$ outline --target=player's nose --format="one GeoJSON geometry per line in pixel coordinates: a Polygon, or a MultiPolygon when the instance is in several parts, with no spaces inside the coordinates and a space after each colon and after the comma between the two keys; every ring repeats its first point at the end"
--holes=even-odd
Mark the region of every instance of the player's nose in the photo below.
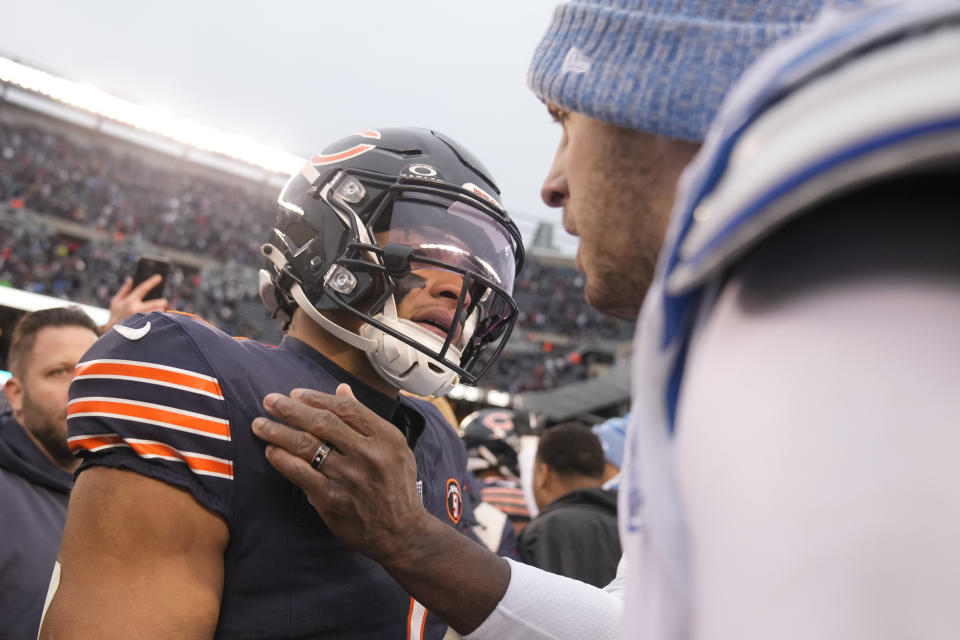
{"type": "MultiPolygon", "coordinates": [[[[460,274],[450,271],[439,269],[430,270],[427,279],[429,283],[428,290],[433,297],[450,301],[454,304],[458,301],[463,287],[463,278],[460,274]]],[[[467,291],[464,302],[465,306],[469,306],[471,300],[469,292],[467,291]]]]}

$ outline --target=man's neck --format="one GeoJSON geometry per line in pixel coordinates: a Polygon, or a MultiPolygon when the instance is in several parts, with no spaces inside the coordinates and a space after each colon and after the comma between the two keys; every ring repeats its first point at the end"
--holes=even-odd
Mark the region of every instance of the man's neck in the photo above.
{"type": "Polygon", "coordinates": [[[573,475],[569,476],[556,476],[556,485],[553,489],[552,494],[552,498],[547,502],[547,506],[552,503],[568,495],[573,492],[581,489],[598,488],[602,488],[602,482],[600,478],[578,475],[573,475]]]}
{"type": "Polygon", "coordinates": [[[389,397],[396,398],[400,391],[381,377],[374,369],[364,352],[344,342],[321,327],[298,309],[292,319],[288,335],[302,341],[345,370],[372,388],[389,397]]]}

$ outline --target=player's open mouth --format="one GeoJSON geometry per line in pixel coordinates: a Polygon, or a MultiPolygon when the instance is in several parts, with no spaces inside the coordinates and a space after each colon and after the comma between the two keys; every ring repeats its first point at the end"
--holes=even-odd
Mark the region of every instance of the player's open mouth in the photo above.
{"type": "Polygon", "coordinates": [[[415,322],[444,339],[446,339],[453,321],[453,314],[445,311],[431,311],[415,319],[415,322]]]}

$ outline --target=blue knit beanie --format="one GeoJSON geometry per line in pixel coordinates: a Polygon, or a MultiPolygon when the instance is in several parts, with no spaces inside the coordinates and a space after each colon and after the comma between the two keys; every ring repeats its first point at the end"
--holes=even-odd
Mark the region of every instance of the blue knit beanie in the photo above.
{"type": "MultiPolygon", "coordinates": [[[[827,0],[575,0],[559,4],[549,28],[535,53],[528,75],[529,85],[538,96],[571,111],[624,127],[690,141],[701,141],[730,87],[756,58],[775,41],[792,34],[814,18],[827,0]]],[[[848,0],[831,4],[848,4],[848,0]]]]}

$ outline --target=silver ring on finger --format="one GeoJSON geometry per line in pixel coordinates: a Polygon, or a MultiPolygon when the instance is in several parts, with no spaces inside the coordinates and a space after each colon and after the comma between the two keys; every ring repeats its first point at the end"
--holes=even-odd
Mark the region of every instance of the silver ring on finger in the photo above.
{"type": "Polygon", "coordinates": [[[318,471],[319,471],[321,466],[324,462],[329,454],[334,448],[333,446],[325,442],[322,441],[316,452],[311,463],[311,467],[318,471]]]}

